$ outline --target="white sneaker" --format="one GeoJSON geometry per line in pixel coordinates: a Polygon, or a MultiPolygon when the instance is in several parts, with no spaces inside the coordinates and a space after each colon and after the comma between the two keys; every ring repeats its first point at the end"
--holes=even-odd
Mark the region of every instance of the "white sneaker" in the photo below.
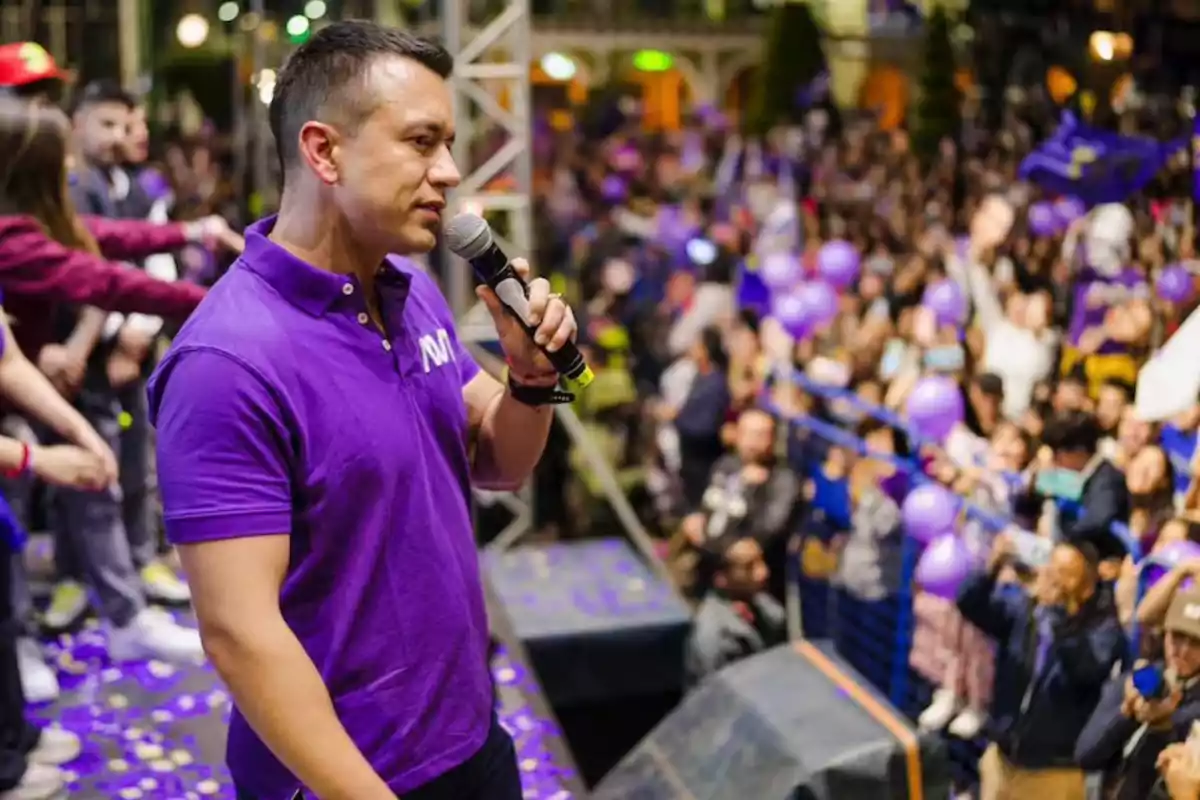
{"type": "Polygon", "coordinates": [[[978,710],[971,708],[966,708],[954,718],[947,729],[949,735],[966,740],[972,740],[980,734],[986,722],[986,716],[978,710]]]}
{"type": "Polygon", "coordinates": [[[198,631],[178,625],[170,616],[154,609],[143,609],[129,624],[122,628],[109,627],[108,652],[113,661],[135,661],[154,658],[172,662],[197,662],[203,660],[204,656],[198,631]]]}
{"type": "Polygon", "coordinates": [[[918,719],[918,727],[925,732],[932,732],[942,730],[954,717],[961,707],[961,702],[954,692],[946,689],[939,689],[934,694],[932,703],[922,713],[918,719]]]}
{"type": "Polygon", "coordinates": [[[78,736],[64,729],[55,727],[42,728],[37,745],[28,757],[30,762],[48,766],[60,766],[72,761],[80,755],[82,748],[81,742],[78,736]]]}
{"type": "Polygon", "coordinates": [[[65,781],[60,771],[55,767],[30,762],[19,784],[13,789],[0,793],[0,800],[56,800],[64,796],[65,781]]]}
{"type": "Polygon", "coordinates": [[[160,560],[155,560],[143,567],[139,572],[143,588],[148,598],[152,600],[174,605],[180,605],[189,603],[191,599],[190,590],[188,586],[167,564],[160,560]]]}
{"type": "Polygon", "coordinates": [[[60,687],[54,670],[47,664],[40,645],[31,638],[19,638],[17,644],[18,666],[23,692],[28,703],[45,703],[54,701],[59,697],[60,687]]]}

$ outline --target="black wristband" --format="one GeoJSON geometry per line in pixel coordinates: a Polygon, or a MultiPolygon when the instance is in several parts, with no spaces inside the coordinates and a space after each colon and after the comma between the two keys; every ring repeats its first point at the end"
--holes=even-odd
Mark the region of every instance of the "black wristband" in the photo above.
{"type": "Polygon", "coordinates": [[[532,386],[521,384],[513,376],[509,370],[507,376],[507,386],[509,394],[520,403],[533,407],[564,404],[573,402],[576,398],[572,393],[564,391],[556,385],[550,386],[532,386]]]}

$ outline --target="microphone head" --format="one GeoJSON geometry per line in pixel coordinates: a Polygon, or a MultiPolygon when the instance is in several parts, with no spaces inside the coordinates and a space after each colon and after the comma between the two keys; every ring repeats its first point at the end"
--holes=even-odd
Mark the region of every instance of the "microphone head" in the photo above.
{"type": "Polygon", "coordinates": [[[460,213],[451,219],[444,231],[446,244],[453,253],[468,261],[481,255],[493,245],[493,237],[490,227],[484,219],[472,213],[460,213]]]}

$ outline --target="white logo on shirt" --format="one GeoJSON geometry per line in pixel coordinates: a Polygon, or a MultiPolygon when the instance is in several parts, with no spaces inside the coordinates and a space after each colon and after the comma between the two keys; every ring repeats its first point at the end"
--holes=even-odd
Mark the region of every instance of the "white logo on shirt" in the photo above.
{"type": "Polygon", "coordinates": [[[422,357],[423,369],[426,374],[430,373],[433,367],[441,367],[454,360],[455,357],[448,333],[444,328],[439,328],[435,333],[422,335],[419,339],[419,343],[422,357]]]}

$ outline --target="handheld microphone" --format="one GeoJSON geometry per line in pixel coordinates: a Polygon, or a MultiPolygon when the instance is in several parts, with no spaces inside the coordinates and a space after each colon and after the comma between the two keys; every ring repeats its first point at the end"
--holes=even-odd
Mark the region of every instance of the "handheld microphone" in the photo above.
{"type": "MultiPolygon", "coordinates": [[[[486,221],[475,214],[462,213],[455,216],[446,227],[445,236],[448,247],[456,255],[470,263],[477,277],[494,291],[507,312],[519,323],[532,341],[537,327],[529,323],[528,286],[512,266],[507,256],[500,250],[486,221]]],[[[574,342],[568,342],[555,352],[539,347],[560,374],[581,388],[591,383],[594,376],[574,342]]]]}

